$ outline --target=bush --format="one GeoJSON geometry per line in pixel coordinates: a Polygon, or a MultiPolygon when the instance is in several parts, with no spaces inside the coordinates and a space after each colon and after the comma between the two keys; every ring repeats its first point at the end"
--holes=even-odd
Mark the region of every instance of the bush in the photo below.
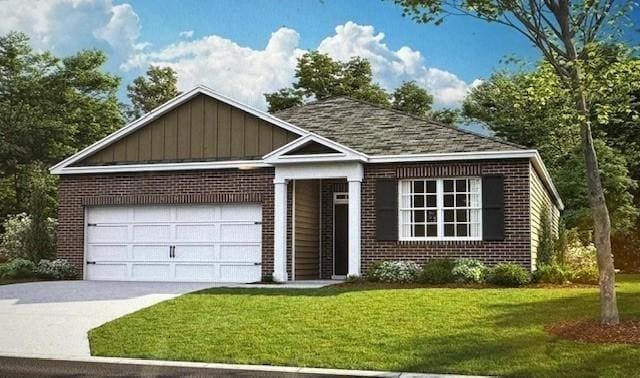
{"type": "Polygon", "coordinates": [[[15,259],[1,266],[0,267],[0,278],[29,278],[37,276],[37,270],[36,266],[32,261],[24,259],[15,259]]]}
{"type": "Polygon", "coordinates": [[[394,261],[384,261],[380,262],[374,263],[365,276],[369,281],[376,282],[386,282],[390,283],[405,282],[417,282],[421,272],[420,266],[412,262],[394,261]]]}
{"type": "Polygon", "coordinates": [[[421,276],[420,280],[425,283],[436,284],[450,283],[456,281],[452,271],[455,266],[455,262],[451,260],[447,259],[440,259],[431,261],[424,265],[421,276]]]}
{"type": "Polygon", "coordinates": [[[485,265],[481,262],[477,260],[469,259],[459,259],[455,261],[455,265],[452,270],[452,274],[456,282],[467,283],[480,283],[484,282],[486,269],[485,265]]]}
{"type": "Polygon", "coordinates": [[[520,265],[512,263],[501,263],[490,269],[487,275],[487,282],[500,286],[513,287],[518,287],[528,283],[530,280],[530,274],[523,268],[520,265]]]}
{"type": "Polygon", "coordinates": [[[60,259],[52,260],[48,260],[42,259],[38,264],[36,268],[37,273],[39,277],[43,278],[56,279],[70,279],[76,277],[76,272],[75,267],[66,260],[60,259]]]}
{"type": "Polygon", "coordinates": [[[54,254],[55,248],[55,241],[54,237],[55,233],[56,220],[51,218],[47,218],[44,227],[39,222],[33,223],[32,217],[25,213],[9,216],[3,224],[5,232],[0,237],[0,255],[9,260],[18,259],[25,259],[38,262],[41,258],[50,257],[54,254]]]}
{"type": "Polygon", "coordinates": [[[585,284],[599,284],[599,272],[597,268],[581,268],[571,272],[570,281],[574,283],[585,284]]]}
{"type": "Polygon", "coordinates": [[[537,268],[537,270],[533,273],[532,278],[533,281],[538,283],[561,284],[571,281],[572,275],[570,271],[558,264],[540,264],[537,268]]]}

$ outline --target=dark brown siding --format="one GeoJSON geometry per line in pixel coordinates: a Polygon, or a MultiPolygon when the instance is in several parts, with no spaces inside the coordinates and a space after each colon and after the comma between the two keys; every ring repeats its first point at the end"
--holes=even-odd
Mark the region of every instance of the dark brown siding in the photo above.
{"type": "Polygon", "coordinates": [[[204,95],[200,95],[166,113],[142,128],[86,158],[76,165],[97,165],[166,162],[206,161],[245,159],[256,159],[296,139],[298,135],[259,119],[253,115],[204,95]]]}
{"type": "Polygon", "coordinates": [[[319,215],[320,217],[320,189],[318,181],[295,181],[295,195],[294,202],[295,210],[294,214],[295,224],[295,280],[318,279],[319,277],[320,222],[319,215]]]}

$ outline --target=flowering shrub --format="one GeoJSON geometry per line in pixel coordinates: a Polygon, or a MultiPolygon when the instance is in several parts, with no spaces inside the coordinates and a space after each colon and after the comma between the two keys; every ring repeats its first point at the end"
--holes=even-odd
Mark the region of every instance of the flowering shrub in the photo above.
{"type": "Polygon", "coordinates": [[[477,260],[471,259],[459,259],[455,261],[455,264],[451,272],[455,281],[463,283],[480,283],[484,282],[486,269],[485,265],[481,262],[477,260]]]}
{"type": "Polygon", "coordinates": [[[366,277],[369,281],[378,282],[387,282],[391,283],[400,282],[417,282],[421,272],[420,266],[413,262],[393,261],[382,261],[374,264],[369,270],[366,275],[366,277]]]}
{"type": "Polygon", "coordinates": [[[532,278],[533,281],[539,283],[563,284],[571,280],[571,271],[558,264],[539,264],[535,272],[533,273],[532,278]]]}
{"type": "Polygon", "coordinates": [[[4,232],[0,237],[0,254],[3,258],[8,260],[19,259],[26,259],[36,261],[41,257],[47,256],[53,253],[55,249],[55,234],[56,220],[52,218],[47,218],[44,227],[44,232],[35,232],[32,228],[32,217],[25,213],[21,213],[11,216],[9,216],[3,224],[4,232]],[[34,245],[38,245],[44,249],[39,251],[33,247],[34,245]],[[43,242],[37,243],[34,241],[39,237],[43,242]]]}
{"type": "Polygon", "coordinates": [[[565,252],[563,264],[568,267],[575,270],[586,269],[597,269],[597,258],[595,246],[591,243],[584,245],[577,237],[576,239],[569,241],[566,252],[565,252]]]}
{"type": "Polygon", "coordinates": [[[76,272],[75,267],[66,260],[62,259],[51,260],[47,260],[43,259],[38,264],[36,268],[38,276],[43,278],[60,279],[68,279],[76,277],[76,272]]]}

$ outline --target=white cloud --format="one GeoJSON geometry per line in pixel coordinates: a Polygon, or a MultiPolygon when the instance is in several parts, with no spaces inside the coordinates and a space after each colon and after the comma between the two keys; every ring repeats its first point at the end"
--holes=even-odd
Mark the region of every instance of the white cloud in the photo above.
{"type": "Polygon", "coordinates": [[[262,93],[275,91],[292,83],[297,58],[305,52],[298,48],[299,36],[296,31],[282,27],[272,34],[265,49],[253,49],[241,46],[230,40],[214,35],[191,41],[183,41],[172,44],[158,51],[136,54],[121,67],[126,70],[144,67],[148,64],[172,67],[177,73],[179,80],[179,89],[186,90],[200,84],[205,84],[219,92],[252,105],[263,108],[267,107],[262,93]]]}
{"type": "Polygon", "coordinates": [[[192,30],[186,30],[188,31],[183,31],[179,33],[179,36],[184,38],[191,39],[193,37],[194,33],[194,31],[192,30]]]}
{"type": "Polygon", "coordinates": [[[119,57],[124,58],[133,52],[144,48],[147,44],[139,42],[140,27],[138,16],[129,4],[114,5],[112,0],[56,0],[36,1],[14,0],[0,0],[0,17],[3,21],[0,25],[0,34],[4,34],[12,30],[24,32],[31,37],[33,46],[38,49],[50,49],[58,52],[71,53],[81,48],[94,47],[105,44],[119,57]]]}
{"type": "Polygon", "coordinates": [[[460,79],[454,74],[444,70],[427,66],[424,58],[420,52],[404,46],[395,51],[389,48],[383,41],[385,37],[384,33],[376,33],[373,26],[364,26],[350,21],[335,28],[336,34],[323,40],[320,44],[318,50],[340,60],[345,61],[355,56],[367,58],[371,63],[374,78],[385,89],[392,90],[405,81],[413,80],[434,95],[435,106],[458,106],[464,98],[472,86],[460,79]]]}

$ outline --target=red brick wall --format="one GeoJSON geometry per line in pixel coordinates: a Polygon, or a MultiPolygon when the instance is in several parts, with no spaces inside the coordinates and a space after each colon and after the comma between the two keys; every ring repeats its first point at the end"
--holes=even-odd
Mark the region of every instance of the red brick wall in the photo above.
{"type": "Polygon", "coordinates": [[[273,167],[253,170],[235,170],[162,172],[71,175],[61,175],[59,185],[59,204],[58,213],[59,223],[57,233],[58,257],[70,260],[79,270],[82,276],[84,253],[84,207],[94,205],[112,205],[208,203],[253,202],[262,203],[263,222],[262,227],[262,275],[271,275],[273,271],[273,226],[274,172],[273,167]]]}
{"type": "Polygon", "coordinates": [[[362,187],[362,237],[361,252],[363,273],[374,262],[382,260],[403,260],[421,263],[437,258],[459,258],[463,257],[478,259],[490,265],[502,262],[515,262],[530,270],[531,264],[529,206],[529,160],[519,160],[462,162],[458,163],[396,164],[366,164],[362,187]],[[485,174],[504,174],[505,241],[421,241],[415,242],[377,241],[375,235],[375,187],[377,178],[450,177],[485,174]]]}

